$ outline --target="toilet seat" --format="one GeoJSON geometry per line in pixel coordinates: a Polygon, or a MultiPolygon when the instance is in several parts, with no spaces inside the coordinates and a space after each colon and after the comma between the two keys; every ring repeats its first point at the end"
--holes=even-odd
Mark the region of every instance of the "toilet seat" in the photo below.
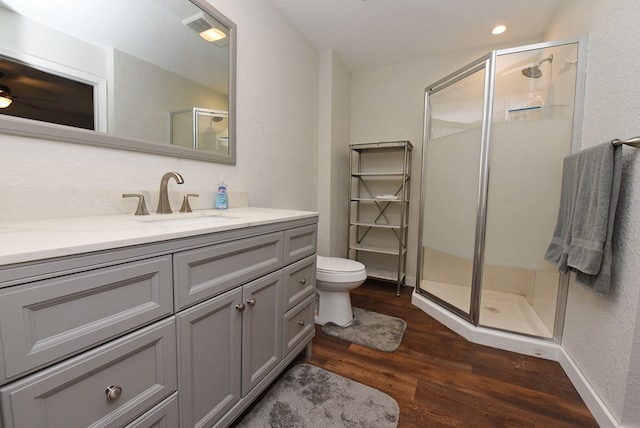
{"type": "Polygon", "coordinates": [[[363,264],[354,260],[335,257],[329,257],[317,256],[316,275],[317,280],[328,282],[346,282],[363,281],[366,277],[366,270],[363,264]]]}

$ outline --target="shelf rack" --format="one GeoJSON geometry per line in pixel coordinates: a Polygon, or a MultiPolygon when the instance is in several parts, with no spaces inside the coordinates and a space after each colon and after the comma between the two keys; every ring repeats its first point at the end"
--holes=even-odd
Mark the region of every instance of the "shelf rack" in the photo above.
{"type": "Polygon", "coordinates": [[[406,263],[410,185],[410,175],[412,144],[407,140],[369,143],[355,143],[349,145],[350,182],[349,187],[349,207],[348,254],[350,259],[357,260],[364,264],[369,278],[396,283],[396,295],[400,296],[400,291],[406,281],[406,263]]]}

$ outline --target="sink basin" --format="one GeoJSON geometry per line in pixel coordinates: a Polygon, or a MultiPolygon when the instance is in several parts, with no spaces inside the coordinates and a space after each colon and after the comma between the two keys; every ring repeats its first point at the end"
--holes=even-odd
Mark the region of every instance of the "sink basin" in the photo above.
{"type": "Polygon", "coordinates": [[[201,225],[210,224],[212,225],[236,220],[236,217],[225,216],[218,214],[206,214],[184,215],[177,214],[175,215],[169,215],[158,217],[139,219],[140,222],[142,222],[154,225],[168,225],[172,226],[189,225],[201,225]]]}

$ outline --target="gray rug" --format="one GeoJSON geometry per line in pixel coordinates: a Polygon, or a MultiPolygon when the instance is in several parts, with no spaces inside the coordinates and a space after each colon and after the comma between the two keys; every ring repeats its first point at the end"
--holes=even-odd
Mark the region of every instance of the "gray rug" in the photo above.
{"type": "Polygon", "coordinates": [[[252,428],[276,427],[280,428],[371,427],[383,428],[390,427],[397,427],[399,412],[398,404],[393,398],[375,389],[314,366],[301,363],[288,370],[267,393],[235,427],[252,428]]]}
{"type": "Polygon", "coordinates": [[[393,352],[399,347],[406,328],[406,322],[401,319],[355,307],[353,307],[354,322],[349,326],[343,328],[331,323],[328,323],[322,326],[322,330],[325,334],[375,349],[387,352],[393,352]]]}

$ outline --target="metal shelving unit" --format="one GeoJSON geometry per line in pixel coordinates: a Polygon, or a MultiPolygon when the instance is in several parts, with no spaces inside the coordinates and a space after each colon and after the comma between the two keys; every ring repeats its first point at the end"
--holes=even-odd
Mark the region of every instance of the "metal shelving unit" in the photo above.
{"type": "Polygon", "coordinates": [[[350,259],[357,260],[365,265],[368,277],[396,283],[396,294],[400,296],[400,288],[405,285],[406,275],[406,262],[410,183],[410,173],[412,144],[407,140],[383,142],[350,144],[349,164],[350,168],[349,198],[348,255],[350,259]]]}

